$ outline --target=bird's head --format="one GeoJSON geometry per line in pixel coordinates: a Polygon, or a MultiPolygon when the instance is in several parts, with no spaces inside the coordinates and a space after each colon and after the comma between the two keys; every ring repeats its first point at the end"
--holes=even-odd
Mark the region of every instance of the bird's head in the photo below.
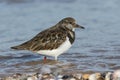
{"type": "Polygon", "coordinates": [[[84,29],[84,27],[77,24],[75,19],[71,17],[68,17],[63,19],[57,24],[68,29],[73,30],[76,28],[79,28],[84,29]]]}

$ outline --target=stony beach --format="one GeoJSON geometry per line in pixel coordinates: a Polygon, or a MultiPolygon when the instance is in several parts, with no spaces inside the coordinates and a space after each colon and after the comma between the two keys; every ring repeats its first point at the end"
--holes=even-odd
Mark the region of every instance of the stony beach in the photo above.
{"type": "MultiPolygon", "coordinates": [[[[29,69],[27,73],[14,73],[6,76],[4,75],[0,77],[0,80],[120,80],[120,69],[119,69],[112,71],[101,72],[87,71],[85,73],[85,70],[74,70],[71,68],[75,66],[75,65],[71,63],[67,63],[66,61],[66,63],[58,61],[52,60],[48,60],[44,61],[41,61],[42,66],[33,73],[34,72],[29,72],[29,69]]],[[[32,63],[29,64],[33,65],[32,63]]],[[[36,64],[38,63],[33,63],[36,64]]]]}
{"type": "Polygon", "coordinates": [[[40,71],[39,73],[24,74],[17,73],[10,76],[5,77],[1,78],[0,79],[1,80],[120,80],[120,70],[118,70],[111,72],[106,72],[102,73],[98,72],[86,73],[88,72],[84,73],[83,72],[81,73],[71,72],[67,73],[63,72],[65,73],[61,73],[62,71],[58,69],[55,70],[55,67],[53,71],[50,67],[51,66],[43,66],[40,71]]]}

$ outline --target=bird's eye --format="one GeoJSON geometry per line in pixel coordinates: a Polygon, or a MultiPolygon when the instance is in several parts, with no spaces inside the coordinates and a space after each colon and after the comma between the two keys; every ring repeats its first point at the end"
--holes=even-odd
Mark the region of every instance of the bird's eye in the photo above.
{"type": "Polygon", "coordinates": [[[72,24],[72,22],[68,22],[71,24],[72,24]]]}

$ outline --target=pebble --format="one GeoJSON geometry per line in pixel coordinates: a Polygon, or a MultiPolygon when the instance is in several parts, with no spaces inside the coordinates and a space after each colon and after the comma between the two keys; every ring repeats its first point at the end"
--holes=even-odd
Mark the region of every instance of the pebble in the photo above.
{"type": "Polygon", "coordinates": [[[105,73],[100,74],[102,73],[98,73],[86,74],[79,73],[71,74],[58,74],[56,77],[54,74],[53,75],[49,69],[49,73],[47,72],[43,73],[42,71],[42,73],[30,74],[29,75],[25,74],[20,74],[18,73],[8,77],[4,78],[0,78],[0,80],[120,80],[120,70],[117,70],[112,73],[113,72],[108,72],[104,74],[105,73]]]}
{"type": "Polygon", "coordinates": [[[12,76],[7,77],[1,80],[27,80],[28,76],[24,74],[17,73],[12,76]]]}
{"type": "Polygon", "coordinates": [[[91,74],[83,74],[82,78],[84,79],[82,80],[88,80],[90,75],[91,74]]]}
{"type": "Polygon", "coordinates": [[[58,75],[58,77],[57,75],[58,79],[62,79],[63,75],[58,75]]]}
{"type": "Polygon", "coordinates": [[[120,68],[119,70],[115,70],[113,73],[113,80],[120,80],[120,68]]]}
{"type": "Polygon", "coordinates": [[[82,74],[80,74],[76,73],[78,74],[73,74],[73,77],[80,80],[81,78],[82,80],[82,74]]]}
{"type": "Polygon", "coordinates": [[[96,78],[96,74],[91,74],[88,79],[91,80],[98,80],[96,78]]]}
{"type": "Polygon", "coordinates": [[[105,76],[105,80],[111,80],[112,78],[112,72],[107,72],[105,76]]]}
{"type": "Polygon", "coordinates": [[[68,80],[77,80],[75,78],[71,78],[68,80]]]}
{"type": "Polygon", "coordinates": [[[26,79],[28,80],[37,80],[39,79],[35,76],[31,76],[26,79]]]}
{"type": "Polygon", "coordinates": [[[104,80],[104,79],[101,74],[102,73],[94,73],[89,76],[89,80],[104,80]]]}
{"type": "Polygon", "coordinates": [[[64,80],[65,79],[66,80],[70,80],[74,78],[73,75],[65,75],[61,78],[64,80]]]}

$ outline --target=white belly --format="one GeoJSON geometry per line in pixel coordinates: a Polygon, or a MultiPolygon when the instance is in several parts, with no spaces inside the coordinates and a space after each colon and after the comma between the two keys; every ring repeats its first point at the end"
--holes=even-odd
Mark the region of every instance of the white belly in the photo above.
{"type": "Polygon", "coordinates": [[[38,53],[44,55],[56,57],[68,50],[71,46],[71,42],[70,44],[68,37],[66,37],[66,41],[59,47],[57,49],[49,50],[41,50],[36,53],[38,53]]]}

